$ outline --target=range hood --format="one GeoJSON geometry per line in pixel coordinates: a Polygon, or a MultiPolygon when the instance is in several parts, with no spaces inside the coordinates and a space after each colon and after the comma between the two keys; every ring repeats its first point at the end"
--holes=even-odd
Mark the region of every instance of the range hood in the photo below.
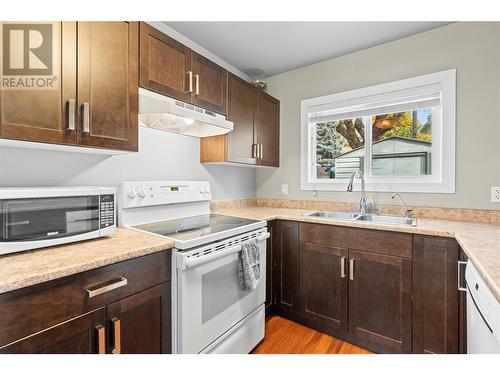
{"type": "Polygon", "coordinates": [[[148,90],[139,87],[139,123],[144,126],[157,129],[200,138],[226,134],[233,130],[233,123],[227,120],[225,116],[219,114],[148,90]]]}

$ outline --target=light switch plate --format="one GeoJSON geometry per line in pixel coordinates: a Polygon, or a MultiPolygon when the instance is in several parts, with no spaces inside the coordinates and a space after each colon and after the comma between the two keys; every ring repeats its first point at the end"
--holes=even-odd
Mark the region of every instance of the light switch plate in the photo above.
{"type": "Polygon", "coordinates": [[[500,187],[491,187],[491,202],[500,202],[500,187]]]}
{"type": "Polygon", "coordinates": [[[283,195],[287,195],[288,193],[288,184],[281,184],[281,194],[283,195]]]}

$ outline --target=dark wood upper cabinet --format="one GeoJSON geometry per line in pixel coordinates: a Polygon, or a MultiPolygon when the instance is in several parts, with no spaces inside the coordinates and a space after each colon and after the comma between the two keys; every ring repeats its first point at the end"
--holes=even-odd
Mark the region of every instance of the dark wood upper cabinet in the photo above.
{"type": "Polygon", "coordinates": [[[279,154],[280,102],[275,98],[257,88],[257,103],[255,119],[255,125],[256,143],[260,147],[258,160],[258,164],[265,166],[279,167],[279,154]]]}
{"type": "Polygon", "coordinates": [[[413,282],[413,353],[428,353],[447,354],[459,352],[459,294],[457,286],[457,265],[459,254],[458,244],[454,239],[420,236],[414,236],[413,282]]]}
{"type": "Polygon", "coordinates": [[[189,71],[192,76],[191,57],[191,50],[186,46],[170,37],[153,27],[141,21],[140,28],[140,86],[179,100],[190,102],[191,96],[194,91],[192,78],[190,84],[190,80],[189,71]]]}
{"type": "Polygon", "coordinates": [[[170,281],[155,287],[123,299],[112,304],[107,307],[108,353],[135,354],[150,354],[171,353],[170,289],[170,281]]]}
{"type": "Polygon", "coordinates": [[[234,123],[233,131],[227,134],[227,153],[226,157],[227,161],[244,163],[249,164],[256,164],[257,160],[253,152],[253,148],[255,136],[254,129],[256,98],[256,89],[249,83],[234,75],[229,74],[228,85],[228,111],[227,115],[228,119],[234,123]]]}
{"type": "Polygon", "coordinates": [[[227,85],[227,119],[233,122],[233,130],[225,135],[205,138],[201,139],[200,158],[201,163],[222,163],[227,162],[251,165],[257,165],[279,167],[279,101],[251,84],[228,72],[227,85]]]}
{"type": "Polygon", "coordinates": [[[366,347],[377,352],[388,353],[409,353],[411,349],[411,286],[412,264],[411,260],[402,258],[358,251],[349,250],[349,328],[350,334],[357,342],[361,342],[366,347]]]}
{"type": "Polygon", "coordinates": [[[79,138],[79,144],[93,147],[112,148],[135,151],[138,147],[138,50],[139,26],[137,22],[78,22],[78,109],[80,125],[79,138]]]}
{"type": "Polygon", "coordinates": [[[76,145],[76,125],[74,131],[70,122],[76,119],[76,111],[77,87],[76,78],[77,70],[76,59],[77,53],[76,49],[77,27],[76,22],[54,22],[53,27],[54,55],[52,75],[57,78],[53,82],[54,88],[49,90],[0,90],[0,137],[10,139],[70,145],[76,145]]]}
{"type": "Polygon", "coordinates": [[[299,255],[298,232],[298,223],[291,221],[280,221],[278,225],[276,248],[276,266],[274,279],[276,295],[276,308],[293,312],[298,312],[298,296],[299,282],[298,278],[299,272],[299,255]]]}
{"type": "Polygon", "coordinates": [[[302,316],[329,328],[347,330],[348,293],[347,261],[348,253],[347,249],[323,246],[305,243],[300,243],[300,267],[299,308],[302,316]]]}
{"type": "Polygon", "coordinates": [[[53,63],[54,74],[57,78],[54,82],[55,90],[2,90],[0,94],[1,116],[0,137],[12,139],[55,144],[84,146],[131,151],[137,151],[138,141],[138,41],[139,34],[137,22],[61,22],[52,24],[55,43],[55,59],[53,63]]]}
{"type": "Polygon", "coordinates": [[[223,114],[226,114],[227,93],[227,71],[223,68],[206,58],[193,51],[192,52],[193,93],[191,99],[191,103],[202,108],[223,114]]]}
{"type": "Polygon", "coordinates": [[[105,353],[105,339],[106,309],[102,308],[97,310],[70,320],[51,328],[18,341],[13,344],[3,347],[0,351],[1,354],[95,354],[105,353]]]}

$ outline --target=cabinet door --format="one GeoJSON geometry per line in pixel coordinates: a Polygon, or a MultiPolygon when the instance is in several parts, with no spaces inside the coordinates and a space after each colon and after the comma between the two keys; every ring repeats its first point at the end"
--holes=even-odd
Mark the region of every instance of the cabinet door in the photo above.
{"type": "Polygon", "coordinates": [[[228,119],[234,123],[233,131],[227,134],[227,161],[251,164],[257,164],[256,155],[253,154],[254,144],[254,118],[256,102],[256,89],[249,83],[229,73],[228,80],[228,102],[227,115],[228,119]]]}
{"type": "Polygon", "coordinates": [[[413,353],[458,353],[459,347],[459,293],[457,287],[457,277],[458,243],[453,239],[419,236],[414,236],[413,261],[413,353]]]}
{"type": "Polygon", "coordinates": [[[261,90],[257,90],[257,101],[255,127],[256,135],[256,143],[259,144],[260,149],[260,153],[257,164],[265,166],[279,167],[279,133],[280,121],[279,123],[280,110],[279,101],[261,90]]]}
{"type": "Polygon", "coordinates": [[[266,245],[266,296],[265,305],[266,313],[269,313],[273,306],[274,300],[274,286],[273,279],[275,264],[275,254],[274,245],[276,233],[276,221],[268,222],[267,230],[270,236],[267,240],[266,245]]]}
{"type": "MultiPolygon", "coordinates": [[[[42,89],[22,90],[4,89],[0,90],[0,137],[19,140],[72,145],[76,144],[76,130],[72,130],[76,112],[76,22],[56,22],[50,24],[52,32],[53,45],[52,64],[42,62],[50,71],[48,76],[52,83],[51,89],[42,89]]],[[[24,36],[29,30],[17,30],[18,35],[24,36]]],[[[10,78],[8,75],[4,75],[4,79],[10,78]]]]}
{"type": "Polygon", "coordinates": [[[107,306],[108,345],[108,352],[118,354],[146,354],[171,353],[171,316],[170,281],[113,303],[107,306]]]}
{"type": "Polygon", "coordinates": [[[193,84],[192,78],[190,85],[189,74],[191,72],[191,50],[187,47],[146,23],[141,22],[140,29],[140,86],[147,89],[158,92],[170,97],[190,103],[193,84]]]}
{"type": "Polygon", "coordinates": [[[308,319],[315,321],[329,328],[347,330],[347,304],[348,300],[347,289],[348,285],[347,270],[347,259],[348,253],[347,249],[323,246],[306,243],[300,243],[300,260],[299,307],[301,315],[308,319]]]}
{"type": "MultiPolygon", "coordinates": [[[[467,354],[467,293],[464,291],[460,291],[459,294],[459,354],[467,354]]],[[[459,260],[462,262],[468,262],[468,257],[461,248],[459,251],[459,260]]],[[[461,275],[460,273],[461,286],[465,286],[465,267],[461,267],[461,275]]]]}
{"type": "Polygon", "coordinates": [[[276,304],[278,308],[285,310],[296,312],[298,311],[298,259],[299,255],[298,236],[298,222],[288,221],[280,221],[278,227],[278,232],[276,258],[277,265],[275,279],[276,289],[276,304]]]}
{"type": "Polygon", "coordinates": [[[194,92],[191,99],[191,103],[200,107],[223,114],[226,114],[227,91],[227,71],[218,65],[204,57],[192,51],[192,65],[194,85],[194,92]]]}
{"type": "Polygon", "coordinates": [[[366,347],[377,352],[390,353],[408,353],[411,349],[411,260],[402,258],[357,251],[349,250],[349,330],[354,340],[361,343],[366,347]]]}
{"type": "Polygon", "coordinates": [[[138,22],[78,22],[78,109],[80,125],[78,141],[79,145],[136,151],[138,147],[138,22]]]}
{"type": "Polygon", "coordinates": [[[105,353],[105,337],[106,309],[102,308],[93,312],[75,318],[53,327],[30,336],[11,345],[8,345],[0,349],[0,353],[5,354],[92,354],[105,353]]]}

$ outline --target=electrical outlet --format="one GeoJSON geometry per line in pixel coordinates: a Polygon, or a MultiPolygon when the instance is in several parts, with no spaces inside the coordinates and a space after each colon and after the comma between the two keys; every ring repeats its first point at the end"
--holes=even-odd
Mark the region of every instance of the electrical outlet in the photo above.
{"type": "Polygon", "coordinates": [[[491,202],[500,202],[500,187],[491,187],[491,202]]]}
{"type": "Polygon", "coordinates": [[[287,195],[288,193],[288,184],[282,184],[281,187],[281,194],[283,195],[287,195]]]}

